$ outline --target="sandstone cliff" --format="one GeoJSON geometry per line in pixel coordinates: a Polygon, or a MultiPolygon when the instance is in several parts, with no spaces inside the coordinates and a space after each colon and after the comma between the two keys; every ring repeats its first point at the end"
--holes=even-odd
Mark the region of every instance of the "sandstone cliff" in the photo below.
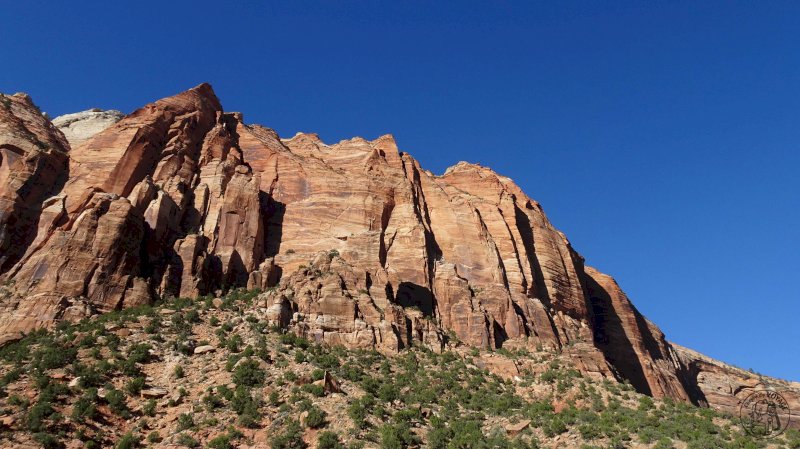
{"type": "Polygon", "coordinates": [[[320,341],[391,352],[419,344],[437,350],[458,342],[487,348],[540,347],[570,353],[587,375],[628,380],[637,390],[652,395],[715,405],[697,374],[713,369],[696,357],[677,352],[657,327],[641,316],[613,279],[587,266],[562,233],[551,225],[540,206],[509,179],[481,166],[461,162],[439,177],[425,170],[388,135],[371,141],[356,138],[329,145],[312,133],[281,139],[272,129],[244,123],[242,114],[225,112],[208,84],[150,104],[116,121],[115,114],[85,114],[58,121],[63,133],[38,112],[27,96],[4,96],[0,116],[0,278],[6,285],[0,305],[0,344],[33,329],[172,296],[194,297],[236,287],[259,288],[271,321],[320,341]]]}

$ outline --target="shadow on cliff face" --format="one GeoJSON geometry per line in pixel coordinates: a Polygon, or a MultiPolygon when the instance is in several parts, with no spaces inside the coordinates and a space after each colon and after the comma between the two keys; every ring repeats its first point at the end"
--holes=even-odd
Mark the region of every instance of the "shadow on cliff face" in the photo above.
{"type": "Polygon", "coordinates": [[[519,207],[515,206],[515,215],[516,225],[520,233],[527,256],[527,261],[534,277],[533,281],[535,290],[533,292],[535,297],[539,298],[548,309],[551,307],[550,300],[545,284],[542,270],[535,252],[535,244],[532,225],[529,218],[519,207]]]}
{"type": "Polygon", "coordinates": [[[493,320],[492,323],[492,328],[494,343],[495,348],[498,349],[502,348],[504,341],[508,340],[508,336],[504,328],[498,322],[493,320]]]}
{"type": "MultiPolygon", "coordinates": [[[[672,354],[664,353],[671,351],[670,345],[664,338],[662,334],[654,335],[652,326],[632,304],[627,303],[617,307],[629,307],[629,311],[622,312],[615,309],[610,294],[590,276],[583,276],[591,313],[592,326],[596,346],[601,349],[605,357],[616,369],[621,376],[629,381],[641,393],[653,395],[647,376],[641,363],[642,358],[653,363],[648,371],[651,376],[659,376],[660,369],[654,364],[665,363],[661,366],[674,366],[676,378],[694,405],[707,405],[707,400],[698,385],[698,370],[681,362],[676,363],[672,354]],[[634,316],[636,331],[641,336],[642,354],[637,354],[623,327],[619,313],[629,313],[634,316]]],[[[666,380],[666,385],[671,384],[667,378],[660,378],[659,382],[666,380]]]]}
{"type": "Polygon", "coordinates": [[[234,250],[232,253],[228,262],[228,268],[227,275],[223,283],[223,290],[226,291],[231,288],[246,287],[249,273],[238,251],[234,250]]]}
{"type": "MultiPolygon", "coordinates": [[[[699,370],[695,365],[686,366],[682,361],[676,369],[676,374],[684,389],[688,395],[690,400],[694,405],[701,406],[708,406],[708,402],[704,394],[700,388],[698,380],[699,370]]],[[[661,349],[662,347],[655,338],[645,317],[631,304],[633,310],[635,315],[637,325],[641,333],[645,347],[654,361],[667,358],[667,354],[664,354],[661,349]]],[[[669,343],[665,341],[663,343],[666,348],[670,348],[669,343]]]]}
{"type": "Polygon", "coordinates": [[[286,209],[286,205],[273,199],[267,192],[259,191],[259,197],[261,208],[261,213],[264,224],[265,232],[264,258],[273,257],[279,253],[282,239],[282,230],[284,217],[286,209]]]}
{"type": "Polygon", "coordinates": [[[586,289],[588,294],[592,313],[592,325],[595,343],[603,353],[605,357],[616,369],[623,378],[628,380],[637,391],[644,394],[653,395],[648,383],[638,356],[633,348],[632,343],[626,335],[620,319],[613,307],[612,301],[609,293],[590,276],[585,276],[586,289]]]}
{"type": "MultiPolygon", "coordinates": [[[[550,309],[552,305],[545,283],[542,268],[535,251],[535,242],[533,234],[533,228],[529,218],[519,207],[515,205],[515,219],[524,247],[530,269],[533,276],[533,288],[528,287],[528,296],[538,298],[542,303],[546,310],[550,309]]],[[[550,326],[550,330],[555,337],[559,345],[562,344],[559,334],[551,313],[546,314],[550,326]]]]}
{"type": "Polygon", "coordinates": [[[427,288],[411,282],[400,282],[397,293],[394,297],[395,302],[404,308],[412,307],[416,307],[426,316],[432,316],[434,308],[434,297],[431,291],[427,288]]]}
{"type": "MultiPolygon", "coordinates": [[[[36,237],[43,204],[49,198],[61,191],[69,176],[69,166],[65,151],[62,159],[60,153],[55,153],[49,157],[41,156],[34,163],[38,164],[34,171],[38,174],[49,171],[55,173],[55,180],[49,187],[45,186],[37,176],[31,176],[18,190],[20,197],[14,204],[11,213],[6,217],[0,216],[0,231],[5,227],[6,235],[0,235],[0,275],[11,269],[20,260],[36,237]]],[[[1,145],[0,149],[20,155],[26,154],[22,150],[11,145],[1,145]]],[[[0,150],[0,168],[4,164],[10,164],[3,157],[0,150]]]]}
{"type": "Polygon", "coordinates": [[[685,389],[692,403],[697,406],[708,407],[710,403],[700,387],[700,380],[698,378],[702,371],[698,365],[697,361],[693,361],[687,364],[683,361],[681,361],[677,374],[685,389]]]}

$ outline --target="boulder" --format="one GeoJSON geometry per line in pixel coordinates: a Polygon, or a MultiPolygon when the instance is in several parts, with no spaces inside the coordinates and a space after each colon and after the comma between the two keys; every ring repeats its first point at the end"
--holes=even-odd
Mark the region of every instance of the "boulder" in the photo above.
{"type": "Polygon", "coordinates": [[[168,391],[166,389],[158,387],[149,387],[151,388],[142,389],[140,393],[141,397],[148,399],[158,399],[163,397],[167,395],[168,391]]]}
{"type": "Polygon", "coordinates": [[[531,420],[527,419],[514,423],[510,423],[505,426],[505,429],[508,435],[512,437],[520,433],[529,427],[531,423],[531,420]]]}
{"type": "Polygon", "coordinates": [[[216,351],[216,347],[209,345],[203,345],[195,347],[193,352],[195,355],[199,355],[216,351]]]}

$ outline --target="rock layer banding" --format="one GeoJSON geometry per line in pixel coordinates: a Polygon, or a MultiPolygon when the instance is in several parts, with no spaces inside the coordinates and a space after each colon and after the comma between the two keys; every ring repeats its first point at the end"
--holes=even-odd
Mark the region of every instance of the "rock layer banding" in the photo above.
{"type": "Polygon", "coordinates": [[[646,394],[728,407],[737,401],[739,390],[719,393],[719,377],[733,371],[670,344],[656,326],[643,318],[612,278],[587,266],[563,234],[551,225],[540,206],[509,179],[481,166],[461,162],[439,177],[424,169],[387,134],[372,141],[356,138],[329,145],[312,133],[281,139],[274,130],[244,123],[240,113],[226,113],[209,85],[205,84],[148,105],[128,115],[90,111],[57,118],[51,123],[24,94],[0,97],[0,280],[4,285],[0,302],[0,344],[37,328],[172,296],[194,297],[239,287],[263,289],[260,299],[270,320],[321,342],[393,352],[416,344],[439,350],[456,342],[488,348],[521,347],[570,352],[586,375],[626,380],[646,394]]]}

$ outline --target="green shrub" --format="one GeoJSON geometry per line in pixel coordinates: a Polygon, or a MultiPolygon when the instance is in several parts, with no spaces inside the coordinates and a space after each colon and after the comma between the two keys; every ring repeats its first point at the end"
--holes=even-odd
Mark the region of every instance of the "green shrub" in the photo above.
{"type": "Polygon", "coordinates": [[[471,441],[479,442],[485,440],[481,428],[480,422],[472,419],[465,419],[457,418],[450,423],[450,427],[452,434],[452,438],[448,444],[448,447],[467,447],[471,445],[471,441]]]}
{"type": "Polygon", "coordinates": [[[231,407],[239,416],[239,423],[246,427],[256,427],[261,417],[259,410],[259,404],[251,395],[247,388],[242,385],[238,385],[231,399],[231,407]]]}
{"type": "MultiPolygon", "coordinates": [[[[578,430],[580,433],[583,439],[588,440],[593,440],[598,438],[602,436],[602,432],[598,428],[596,425],[588,424],[582,424],[578,426],[578,430]]],[[[647,440],[642,442],[647,443],[647,440]]]]}
{"type": "Polygon", "coordinates": [[[321,369],[314,369],[311,374],[312,380],[316,381],[324,379],[325,373],[325,371],[321,369]]]}
{"type": "Polygon", "coordinates": [[[341,376],[345,379],[354,382],[360,382],[365,375],[364,370],[350,362],[348,362],[341,366],[341,376]]]}
{"type": "Polygon", "coordinates": [[[540,377],[540,381],[547,383],[554,383],[554,382],[558,377],[558,373],[556,370],[552,369],[548,369],[542,373],[540,377]]]}
{"type": "Polygon", "coordinates": [[[440,419],[427,434],[428,445],[430,449],[446,449],[449,442],[453,437],[453,432],[442,424],[440,419]]]}
{"type": "Polygon", "coordinates": [[[148,323],[143,330],[148,334],[153,335],[159,333],[162,327],[162,323],[160,317],[153,317],[148,323]]]}
{"type": "Polygon", "coordinates": [[[45,432],[40,432],[33,435],[34,440],[41,445],[45,449],[57,449],[63,447],[63,445],[56,436],[45,432]]]}
{"type": "Polygon", "coordinates": [[[178,416],[177,423],[177,427],[178,431],[181,431],[193,428],[195,425],[194,420],[192,414],[188,413],[183,413],[178,416]]]}
{"type": "Polygon", "coordinates": [[[177,441],[180,445],[192,448],[197,447],[200,445],[198,441],[191,436],[185,433],[181,433],[178,437],[177,441]]]}
{"type": "Polygon", "coordinates": [[[269,393],[268,400],[269,404],[273,406],[276,406],[280,404],[280,399],[279,395],[277,391],[274,390],[269,393]]]}
{"type": "Polygon", "coordinates": [[[378,398],[385,402],[392,402],[398,398],[399,393],[398,389],[394,384],[388,383],[383,383],[378,389],[377,394],[378,398]]]}
{"type": "Polygon", "coordinates": [[[660,439],[659,439],[657,443],[653,446],[653,449],[673,449],[674,447],[671,440],[668,438],[664,437],[660,439]]]}
{"type": "Polygon", "coordinates": [[[156,405],[156,401],[155,399],[151,399],[147,401],[143,407],[142,411],[145,416],[155,416],[156,405]]]}
{"type": "Polygon", "coordinates": [[[126,385],[126,390],[132,395],[138,395],[141,391],[145,385],[145,378],[141,376],[131,379],[126,385]]]}
{"type": "Polygon", "coordinates": [[[329,431],[325,431],[320,433],[318,438],[317,449],[345,449],[345,447],[340,441],[338,436],[335,432],[329,431]]]}
{"type": "Polygon", "coordinates": [[[324,386],[316,384],[307,384],[302,386],[302,390],[313,395],[317,397],[323,397],[325,394],[324,386]]]}
{"type": "Polygon", "coordinates": [[[285,333],[280,335],[279,339],[281,343],[287,346],[293,347],[297,347],[303,349],[308,349],[310,346],[310,342],[307,340],[292,333],[285,333]]]}
{"type": "Polygon", "coordinates": [[[566,424],[560,415],[555,415],[543,428],[544,433],[549,437],[553,437],[560,434],[564,433],[568,430],[566,424]]]}
{"type": "Polygon", "coordinates": [[[365,406],[361,400],[356,400],[351,404],[349,405],[347,411],[348,415],[351,419],[356,427],[361,429],[366,428],[367,425],[366,418],[368,414],[368,410],[365,406]]]}
{"type": "Polygon", "coordinates": [[[236,367],[233,374],[233,381],[238,385],[251,386],[249,387],[257,386],[261,386],[264,382],[266,374],[264,370],[260,366],[258,361],[251,359],[247,359],[236,367]]]}
{"type": "Polygon", "coordinates": [[[177,379],[183,378],[185,374],[184,371],[183,367],[180,365],[176,365],[173,371],[173,376],[177,379]]]}
{"type": "Polygon", "coordinates": [[[207,410],[211,411],[224,405],[223,399],[215,394],[212,388],[209,388],[206,393],[207,394],[203,396],[202,400],[205,405],[207,410]]]}
{"type": "Polygon", "coordinates": [[[338,368],[341,364],[340,358],[337,355],[330,353],[318,355],[313,361],[322,368],[329,370],[333,370],[338,368]]]}
{"type": "Polygon", "coordinates": [[[147,441],[152,444],[158,443],[162,441],[162,439],[158,431],[152,431],[149,435],[148,433],[147,441]]]}
{"type": "Polygon", "coordinates": [[[800,430],[792,429],[788,429],[785,434],[785,438],[787,445],[790,449],[800,449],[800,430]]]}
{"type": "MultiPolygon", "coordinates": [[[[82,388],[99,387],[105,381],[106,375],[102,373],[94,366],[84,365],[77,362],[73,364],[73,372],[79,379],[79,386],[82,388]]],[[[103,364],[103,368],[110,368],[107,364],[103,364]]]]}
{"type": "Polygon", "coordinates": [[[8,397],[7,401],[8,405],[15,406],[20,408],[23,409],[27,408],[29,406],[29,402],[28,400],[17,395],[13,395],[9,397],[8,397]]]}
{"type": "Polygon", "coordinates": [[[110,409],[116,414],[126,419],[130,417],[130,413],[126,403],[125,395],[122,391],[111,389],[106,393],[105,399],[108,404],[110,409]]]}
{"type": "Polygon", "coordinates": [[[192,310],[187,311],[185,315],[185,318],[187,322],[192,323],[198,323],[202,320],[200,320],[199,312],[194,309],[190,309],[192,310]]]}
{"type": "Polygon", "coordinates": [[[234,395],[234,391],[229,388],[225,385],[220,385],[216,387],[216,391],[224,398],[229,401],[233,400],[234,395]]]}
{"type": "Polygon", "coordinates": [[[132,449],[139,446],[139,438],[133,435],[132,433],[128,432],[121,437],[115,445],[115,449],[132,449]]]}
{"type": "Polygon", "coordinates": [[[270,439],[270,447],[273,449],[305,449],[307,446],[302,437],[303,432],[301,427],[297,421],[290,419],[282,432],[275,435],[270,439]]]}
{"type": "MultiPolygon", "coordinates": [[[[386,449],[404,449],[412,445],[419,443],[419,439],[411,431],[409,426],[404,423],[399,424],[386,424],[381,427],[379,431],[381,448],[386,449]]],[[[456,447],[470,447],[468,446],[453,446],[456,447]]]]}
{"type": "Polygon", "coordinates": [[[241,346],[243,343],[243,339],[238,333],[226,340],[225,346],[230,352],[237,353],[241,351],[241,346]]]}
{"type": "Polygon", "coordinates": [[[319,428],[324,426],[325,424],[326,413],[320,409],[316,407],[311,407],[308,411],[308,415],[306,419],[306,425],[311,428],[319,428]]]}
{"type": "Polygon", "coordinates": [[[34,360],[33,365],[41,371],[53,369],[61,368],[73,362],[77,355],[77,348],[67,348],[54,344],[53,346],[47,346],[42,348],[34,354],[34,360]]]}
{"type": "Polygon", "coordinates": [[[71,416],[73,420],[80,422],[84,422],[88,419],[93,421],[98,415],[95,403],[97,400],[97,393],[95,389],[91,389],[75,402],[71,416]]]}
{"type": "Polygon", "coordinates": [[[208,447],[212,449],[228,449],[232,448],[231,444],[231,440],[230,435],[224,434],[216,437],[209,441],[208,447]]]}
{"type": "Polygon", "coordinates": [[[644,395],[639,398],[639,402],[638,409],[641,411],[646,411],[652,409],[654,406],[654,402],[652,398],[644,395]]]}
{"type": "Polygon", "coordinates": [[[27,428],[34,432],[39,432],[45,428],[45,421],[52,416],[55,412],[54,408],[49,400],[43,400],[41,399],[29,409],[27,416],[27,428]]]}
{"type": "Polygon", "coordinates": [[[0,388],[4,388],[11,383],[19,379],[19,378],[22,373],[22,368],[15,367],[3,375],[0,379],[0,388]]]}

